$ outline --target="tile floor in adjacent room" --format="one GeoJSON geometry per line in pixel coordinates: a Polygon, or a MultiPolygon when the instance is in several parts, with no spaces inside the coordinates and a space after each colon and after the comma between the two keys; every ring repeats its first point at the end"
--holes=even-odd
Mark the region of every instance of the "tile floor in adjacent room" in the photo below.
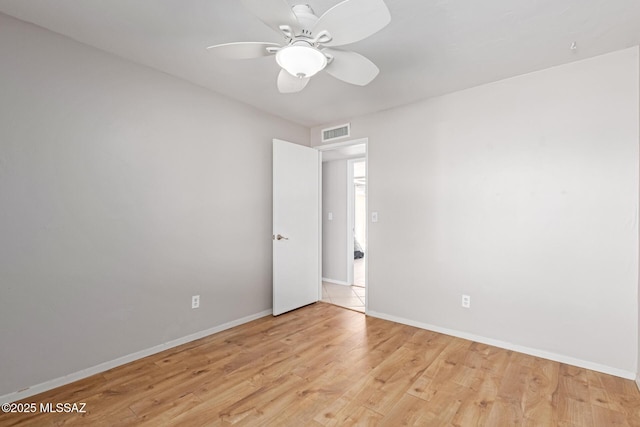
{"type": "Polygon", "coordinates": [[[359,259],[355,259],[353,264],[354,274],[354,279],[353,284],[360,286],[365,287],[365,257],[359,259]]]}
{"type": "Polygon", "coordinates": [[[354,310],[364,312],[365,310],[365,287],[340,285],[323,282],[322,301],[354,310]]]}

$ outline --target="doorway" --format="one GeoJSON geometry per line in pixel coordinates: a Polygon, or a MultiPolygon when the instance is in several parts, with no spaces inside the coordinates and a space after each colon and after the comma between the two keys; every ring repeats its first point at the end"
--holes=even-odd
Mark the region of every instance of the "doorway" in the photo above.
{"type": "Polygon", "coordinates": [[[329,303],[365,313],[367,304],[366,288],[367,266],[365,260],[367,253],[367,198],[366,174],[367,168],[366,157],[367,139],[353,141],[316,147],[322,154],[322,276],[321,300],[329,303]]]}
{"type": "Polygon", "coordinates": [[[348,166],[352,172],[353,197],[350,197],[348,202],[353,204],[353,227],[354,247],[353,272],[351,284],[358,287],[366,288],[365,266],[367,255],[366,226],[367,219],[366,206],[366,161],[362,159],[350,160],[348,166]]]}

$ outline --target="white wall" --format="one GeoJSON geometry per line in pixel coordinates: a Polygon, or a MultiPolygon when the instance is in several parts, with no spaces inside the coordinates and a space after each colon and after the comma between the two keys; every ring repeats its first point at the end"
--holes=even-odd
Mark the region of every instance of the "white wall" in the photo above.
{"type": "MultiPolygon", "coordinates": [[[[369,137],[369,211],[379,211],[379,223],[370,224],[368,301],[371,313],[541,354],[632,378],[637,364],[638,303],[639,83],[638,47],[478,87],[387,111],[350,120],[353,138],[369,137]],[[460,308],[462,293],[471,295],[472,309],[460,308]]],[[[329,124],[312,129],[312,145],[320,143],[319,131],[329,124]]]]}
{"type": "Polygon", "coordinates": [[[309,130],[222,97],[172,77],[126,61],[0,14],[0,143],[0,396],[212,327],[271,309],[271,142],[274,137],[309,144],[309,130]],[[201,309],[190,310],[190,297],[201,294],[201,309]]]}
{"type": "Polygon", "coordinates": [[[336,160],[322,163],[322,203],[323,219],[322,223],[323,231],[322,277],[329,280],[347,284],[348,279],[347,264],[347,210],[347,160],[336,160]],[[328,216],[330,211],[333,215],[333,220],[329,221],[328,216]]]}

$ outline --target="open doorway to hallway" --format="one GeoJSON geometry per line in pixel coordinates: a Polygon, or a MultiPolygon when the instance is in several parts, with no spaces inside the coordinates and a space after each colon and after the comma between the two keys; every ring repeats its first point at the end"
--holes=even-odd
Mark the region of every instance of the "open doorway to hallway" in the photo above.
{"type": "Polygon", "coordinates": [[[367,216],[366,207],[366,161],[365,163],[365,159],[350,161],[353,172],[353,213],[354,250],[353,273],[353,279],[352,284],[357,287],[366,288],[365,266],[367,250],[366,231],[367,216]]]}
{"type": "Polygon", "coordinates": [[[366,305],[366,267],[367,249],[366,158],[366,143],[361,143],[359,148],[357,145],[343,146],[331,150],[323,151],[322,184],[322,301],[364,312],[366,305]]]}

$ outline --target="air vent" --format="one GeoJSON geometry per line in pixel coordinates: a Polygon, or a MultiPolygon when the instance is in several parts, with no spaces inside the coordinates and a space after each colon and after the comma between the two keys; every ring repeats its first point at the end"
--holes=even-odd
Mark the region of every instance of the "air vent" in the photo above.
{"type": "Polygon", "coordinates": [[[330,141],[341,138],[350,136],[350,123],[342,125],[336,127],[324,129],[322,131],[322,142],[330,141]]]}

